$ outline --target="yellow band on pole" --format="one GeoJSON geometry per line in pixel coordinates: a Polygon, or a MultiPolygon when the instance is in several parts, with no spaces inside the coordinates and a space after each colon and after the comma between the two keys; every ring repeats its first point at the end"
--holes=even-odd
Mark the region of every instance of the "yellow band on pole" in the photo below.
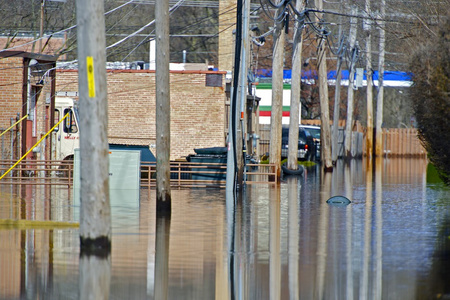
{"type": "Polygon", "coordinates": [[[0,180],[4,177],[16,166],[42,141],[43,140],[69,115],[70,111],[67,114],[45,134],[40,140],[23,155],[12,167],[1,176],[0,175],[0,180]]]}
{"type": "Polygon", "coordinates": [[[19,123],[23,121],[24,119],[28,117],[28,114],[27,114],[15,123],[12,125],[10,127],[0,134],[0,137],[4,134],[10,130],[19,123]]]}
{"type": "Polygon", "coordinates": [[[86,57],[87,69],[88,93],[90,98],[95,98],[95,84],[94,65],[94,60],[92,56],[88,56],[86,57]]]}

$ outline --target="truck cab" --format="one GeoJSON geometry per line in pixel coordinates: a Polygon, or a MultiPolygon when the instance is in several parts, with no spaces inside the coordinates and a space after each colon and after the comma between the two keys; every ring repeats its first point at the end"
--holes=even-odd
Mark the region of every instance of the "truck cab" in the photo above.
{"type": "Polygon", "coordinates": [[[55,128],[54,132],[55,136],[53,140],[54,141],[53,150],[53,156],[55,160],[73,160],[74,154],[74,149],[79,148],[79,121],[77,101],[69,97],[57,97],[55,99],[54,124],[58,122],[68,113],[69,113],[68,117],[55,128]]]}

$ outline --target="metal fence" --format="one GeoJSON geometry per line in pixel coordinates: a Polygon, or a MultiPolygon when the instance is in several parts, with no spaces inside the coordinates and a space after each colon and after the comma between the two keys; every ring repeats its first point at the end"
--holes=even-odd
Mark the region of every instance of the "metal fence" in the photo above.
{"type": "MultiPolygon", "coordinates": [[[[43,185],[66,185],[71,188],[73,182],[73,161],[67,160],[63,161],[41,160],[23,160],[9,173],[0,180],[0,184],[20,184],[43,185]]],[[[201,187],[213,187],[224,188],[226,184],[226,164],[210,163],[171,162],[170,167],[170,182],[172,187],[180,188],[201,187]]],[[[246,169],[246,184],[277,184],[277,166],[272,164],[247,164],[246,169]]],[[[153,162],[142,162],[141,167],[141,179],[140,186],[150,188],[156,187],[156,164],[153,162]]],[[[4,174],[16,162],[11,160],[0,160],[0,175],[4,174]]]]}

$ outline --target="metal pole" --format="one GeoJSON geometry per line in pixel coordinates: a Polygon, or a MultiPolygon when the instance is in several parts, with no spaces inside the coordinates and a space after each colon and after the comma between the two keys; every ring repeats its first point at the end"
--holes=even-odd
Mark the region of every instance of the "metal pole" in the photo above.
{"type": "Polygon", "coordinates": [[[157,154],[156,175],[156,185],[157,201],[156,208],[158,213],[166,214],[170,216],[171,212],[170,168],[170,85],[169,62],[169,2],[165,0],[157,0],[155,8],[156,21],[155,25],[156,31],[156,150],[157,154]]]}
{"type": "MultiPolygon", "coordinates": [[[[290,118],[289,133],[288,156],[288,163],[287,165],[288,169],[294,170],[298,170],[298,135],[300,120],[300,113],[301,105],[300,107],[301,85],[301,71],[302,49],[302,31],[304,22],[297,17],[295,26],[292,62],[291,94],[290,105],[290,118]]],[[[296,8],[299,12],[304,10],[303,0],[296,0],[296,8]]]]}
{"type": "Polygon", "coordinates": [[[245,138],[247,133],[245,120],[248,118],[245,114],[246,110],[246,106],[248,87],[248,82],[247,78],[249,55],[249,22],[250,0],[244,0],[243,7],[243,14],[242,35],[241,58],[240,87],[239,91],[240,95],[240,122],[241,138],[239,143],[237,143],[238,149],[241,151],[237,151],[238,171],[238,185],[241,186],[244,184],[245,179],[245,166],[246,144],[245,138]]]}
{"type": "MultiPolygon", "coordinates": [[[[282,129],[282,115],[283,93],[283,67],[284,49],[285,37],[284,22],[282,21],[275,24],[275,30],[273,36],[274,41],[272,66],[273,70],[272,81],[272,97],[271,120],[270,134],[269,157],[269,163],[278,166],[276,169],[276,177],[280,178],[281,174],[281,170],[279,167],[281,163],[281,151],[282,129]]],[[[277,16],[280,17],[280,13],[284,13],[284,5],[277,10],[277,16]]],[[[278,3],[282,2],[283,1],[278,1],[278,3]]]]}
{"type": "Polygon", "coordinates": [[[104,12],[104,0],[76,0],[78,31],[77,32],[79,72],[78,71],[80,106],[80,174],[81,175],[80,194],[81,207],[80,212],[80,247],[82,252],[87,254],[110,253],[111,247],[111,218],[109,194],[109,166],[107,133],[108,121],[107,85],[106,78],[106,50],[104,12]]]}
{"type": "MultiPolygon", "coordinates": [[[[350,22],[350,31],[349,35],[350,43],[351,58],[350,67],[349,81],[347,97],[347,116],[345,132],[345,139],[344,156],[348,158],[352,157],[351,149],[353,117],[353,110],[354,103],[353,98],[354,84],[353,86],[354,79],[356,52],[357,50],[355,46],[356,41],[357,27],[357,20],[355,17],[351,17],[350,22]]],[[[352,6],[351,11],[352,16],[356,15],[357,11],[355,6],[352,6]]]]}

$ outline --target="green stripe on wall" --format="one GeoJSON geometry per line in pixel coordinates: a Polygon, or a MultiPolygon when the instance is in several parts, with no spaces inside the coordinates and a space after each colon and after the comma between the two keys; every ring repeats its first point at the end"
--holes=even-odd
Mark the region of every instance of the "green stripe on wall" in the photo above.
{"type": "MultiPolygon", "coordinates": [[[[259,106],[260,111],[271,111],[271,106],[259,106]]],[[[283,106],[282,111],[290,111],[290,106],[283,106]]]]}
{"type": "MultiPolygon", "coordinates": [[[[272,83],[258,83],[260,84],[256,85],[256,89],[272,89],[272,83]]],[[[291,84],[283,84],[283,89],[291,89],[291,84]]]]}

